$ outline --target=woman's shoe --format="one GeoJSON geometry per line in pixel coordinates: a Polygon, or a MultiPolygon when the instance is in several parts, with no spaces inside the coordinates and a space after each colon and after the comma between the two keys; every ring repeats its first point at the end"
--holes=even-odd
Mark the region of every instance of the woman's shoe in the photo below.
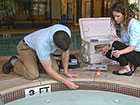
{"type": "Polygon", "coordinates": [[[121,75],[130,76],[133,74],[133,71],[130,71],[121,73],[118,71],[113,71],[112,73],[117,75],[121,75]]]}
{"type": "Polygon", "coordinates": [[[118,75],[123,75],[130,76],[134,73],[133,72],[131,69],[129,70],[125,68],[123,69],[122,69],[118,71],[114,71],[111,73],[118,75]]]}
{"type": "Polygon", "coordinates": [[[131,64],[130,66],[131,72],[132,70],[133,74],[138,66],[131,64]]]}

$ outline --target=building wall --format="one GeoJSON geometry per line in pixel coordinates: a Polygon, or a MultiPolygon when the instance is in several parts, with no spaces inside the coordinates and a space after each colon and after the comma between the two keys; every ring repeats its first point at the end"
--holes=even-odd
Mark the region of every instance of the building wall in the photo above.
{"type": "Polygon", "coordinates": [[[61,0],[51,0],[52,2],[52,18],[55,19],[60,18],[61,14],[61,0]]]}
{"type": "MultiPolygon", "coordinates": [[[[13,0],[16,1],[16,6],[15,8],[16,12],[14,20],[20,22],[21,20],[24,24],[25,22],[25,20],[28,24],[30,20],[30,24],[32,20],[40,22],[41,21],[54,21],[58,23],[61,18],[62,15],[64,15],[68,16],[69,22],[70,23],[74,24],[78,24],[78,19],[81,18],[94,17],[109,16],[111,4],[117,1],[122,1],[126,3],[129,1],[127,0],[33,0],[32,6],[22,5],[24,4],[20,2],[22,1],[20,0],[13,0]],[[25,9],[25,7],[32,7],[33,11],[31,16],[28,8],[25,9]],[[41,12],[42,11],[44,12],[41,12]]],[[[25,0],[21,0],[23,1],[25,2],[25,0]]],[[[27,1],[29,2],[29,0],[26,0],[27,1]]],[[[140,1],[140,0],[136,0],[139,1],[140,1]]],[[[32,0],[30,0],[31,2],[32,0]]],[[[28,2],[27,4],[29,4],[28,2]]],[[[51,22],[50,23],[51,25],[51,22]]]]}
{"type": "Polygon", "coordinates": [[[102,16],[102,8],[103,4],[102,6],[103,2],[102,4],[103,0],[94,0],[94,15],[95,17],[99,17],[102,16]]]}
{"type": "Polygon", "coordinates": [[[138,15],[139,21],[140,19],[140,0],[128,0],[130,4],[131,3],[137,3],[137,5],[139,8],[139,13],[137,13],[138,15]]]}

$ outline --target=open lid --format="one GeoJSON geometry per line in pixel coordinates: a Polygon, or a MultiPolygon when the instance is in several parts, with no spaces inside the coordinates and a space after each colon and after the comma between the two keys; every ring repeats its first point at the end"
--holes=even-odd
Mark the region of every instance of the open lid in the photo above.
{"type": "Polygon", "coordinates": [[[91,40],[96,40],[100,41],[105,40],[113,40],[115,36],[116,37],[117,36],[116,33],[114,26],[111,22],[111,18],[107,17],[103,17],[99,18],[80,18],[79,20],[80,28],[81,38],[84,40],[90,41],[91,40]]]}

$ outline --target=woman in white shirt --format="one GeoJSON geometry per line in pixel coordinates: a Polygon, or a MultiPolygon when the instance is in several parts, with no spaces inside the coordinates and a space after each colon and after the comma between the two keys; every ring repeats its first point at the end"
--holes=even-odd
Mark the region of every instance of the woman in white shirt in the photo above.
{"type": "Polygon", "coordinates": [[[113,60],[118,61],[121,67],[121,70],[117,71],[113,71],[113,74],[122,75],[131,76],[135,70],[138,65],[139,67],[140,63],[139,61],[140,57],[140,21],[136,19],[135,20],[135,16],[134,12],[129,9],[128,6],[124,6],[122,3],[118,2],[112,6],[112,22],[113,22],[115,26],[119,26],[119,27],[121,31],[121,41],[114,41],[112,45],[112,49],[108,50],[109,51],[104,51],[106,57],[107,57],[113,60]]]}

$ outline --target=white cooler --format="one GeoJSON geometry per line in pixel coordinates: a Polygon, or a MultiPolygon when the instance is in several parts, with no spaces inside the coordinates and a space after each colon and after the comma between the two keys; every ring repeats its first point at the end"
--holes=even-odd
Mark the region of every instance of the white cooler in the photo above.
{"type": "Polygon", "coordinates": [[[83,18],[79,19],[80,28],[80,32],[82,40],[82,52],[80,53],[84,53],[82,55],[84,62],[88,62],[90,64],[104,63],[109,61],[110,60],[106,58],[106,57],[101,54],[102,53],[96,50],[96,46],[103,44],[112,44],[113,41],[117,39],[118,39],[114,26],[111,23],[111,18],[107,17],[102,17],[104,18],[83,18]]]}

